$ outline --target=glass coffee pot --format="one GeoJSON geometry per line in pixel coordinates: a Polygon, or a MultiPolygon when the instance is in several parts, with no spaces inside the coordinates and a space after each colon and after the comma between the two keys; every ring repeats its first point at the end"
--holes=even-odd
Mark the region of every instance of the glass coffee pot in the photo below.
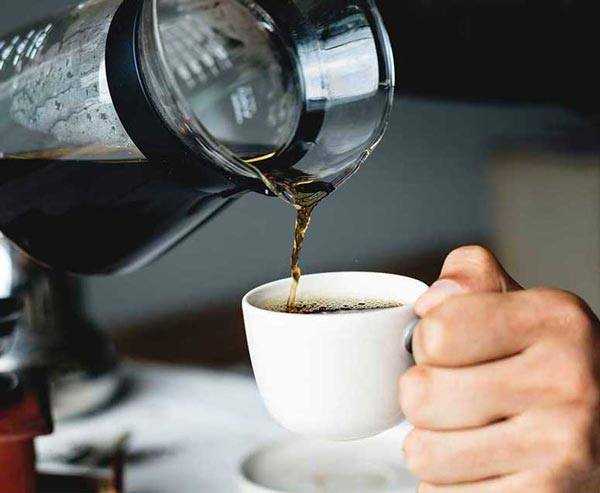
{"type": "Polygon", "coordinates": [[[125,272],[140,267],[165,252],[245,192],[252,191],[279,196],[297,206],[314,203],[333,191],[363,163],[384,133],[392,103],[394,80],[392,53],[383,22],[372,0],[89,0],[64,13],[0,37],[0,230],[22,249],[42,263],[71,272],[90,274],[125,272]]]}

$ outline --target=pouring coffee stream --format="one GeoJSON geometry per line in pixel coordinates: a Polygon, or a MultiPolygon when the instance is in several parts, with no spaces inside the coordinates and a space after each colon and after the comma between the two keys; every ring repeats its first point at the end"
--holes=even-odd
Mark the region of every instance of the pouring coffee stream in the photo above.
{"type": "MultiPolygon", "coordinates": [[[[260,169],[254,168],[255,172],[260,176],[267,187],[284,201],[293,206],[296,211],[296,217],[293,232],[293,240],[290,266],[291,272],[291,279],[290,292],[286,305],[288,314],[298,312],[297,300],[301,277],[303,273],[300,264],[300,259],[305,240],[312,221],[313,213],[317,206],[332,193],[337,189],[335,185],[302,176],[279,174],[279,176],[262,173],[260,169]]],[[[380,138],[364,151],[356,163],[352,172],[347,175],[346,179],[356,172],[368,159],[375,148],[379,144],[380,138]]],[[[247,163],[252,167],[252,163],[247,163]]]]}
{"type": "Polygon", "coordinates": [[[302,273],[299,263],[302,249],[306,234],[310,225],[312,212],[316,206],[309,207],[299,207],[297,211],[297,217],[294,230],[294,235],[291,259],[291,268],[292,282],[289,297],[287,303],[287,312],[296,312],[296,303],[299,285],[302,273]]]}
{"type": "Polygon", "coordinates": [[[313,212],[319,203],[336,189],[332,186],[305,178],[277,177],[263,173],[256,168],[257,173],[262,176],[263,181],[273,193],[292,206],[296,212],[295,224],[293,230],[293,240],[290,266],[291,272],[291,280],[290,291],[286,305],[288,313],[296,312],[296,302],[302,271],[300,265],[300,258],[302,250],[311,221],[313,212]]]}

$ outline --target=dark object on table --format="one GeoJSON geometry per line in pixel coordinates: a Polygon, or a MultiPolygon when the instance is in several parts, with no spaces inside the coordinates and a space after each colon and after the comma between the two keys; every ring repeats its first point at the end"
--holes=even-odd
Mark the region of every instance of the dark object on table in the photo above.
{"type": "Polygon", "coordinates": [[[109,449],[98,449],[91,447],[86,447],[79,450],[85,454],[75,462],[88,467],[92,471],[85,474],[59,474],[39,473],[38,478],[38,493],[122,493],[124,490],[125,464],[128,454],[127,450],[128,446],[129,435],[125,434],[118,439],[109,449]],[[97,474],[92,472],[99,467],[109,468],[110,474],[97,474]]]}
{"type": "Polygon", "coordinates": [[[71,276],[39,266],[13,247],[0,234],[0,253],[7,259],[10,272],[2,272],[3,282],[8,278],[11,285],[2,287],[15,295],[3,304],[8,311],[5,316],[7,323],[11,321],[16,305],[23,308],[23,322],[11,326],[11,334],[4,334],[8,326],[0,320],[0,348],[4,347],[4,352],[0,351],[0,373],[20,372],[34,369],[47,371],[52,390],[53,411],[57,419],[88,413],[105,404],[119,387],[118,360],[112,342],[89,321],[83,310],[80,282],[71,276]],[[17,304],[11,307],[8,303],[17,304]]]}
{"type": "MultiPolygon", "coordinates": [[[[34,438],[43,435],[49,434],[52,430],[47,384],[44,372],[31,370],[19,372],[0,373],[0,465],[0,492],[5,493],[35,493],[36,484],[34,438]]],[[[0,318],[4,327],[4,333],[11,332],[19,323],[19,301],[12,299],[0,300],[0,318]]]]}

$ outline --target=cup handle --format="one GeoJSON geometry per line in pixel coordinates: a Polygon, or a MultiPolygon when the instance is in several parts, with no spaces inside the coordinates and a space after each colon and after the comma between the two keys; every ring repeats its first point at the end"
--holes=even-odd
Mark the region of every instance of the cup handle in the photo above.
{"type": "Polygon", "coordinates": [[[414,319],[410,321],[405,329],[404,334],[404,345],[406,350],[412,355],[413,353],[413,342],[414,332],[418,324],[419,324],[421,320],[415,313],[414,319]]]}

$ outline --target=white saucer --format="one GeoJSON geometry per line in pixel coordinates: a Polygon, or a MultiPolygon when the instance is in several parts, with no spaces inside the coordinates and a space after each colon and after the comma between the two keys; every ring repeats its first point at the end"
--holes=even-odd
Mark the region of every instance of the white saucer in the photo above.
{"type": "Polygon", "coordinates": [[[301,439],[267,446],[251,454],[242,464],[238,483],[239,493],[413,493],[417,486],[417,480],[404,467],[402,457],[402,442],[396,435],[382,435],[382,436],[356,442],[330,442],[301,439]]]}

